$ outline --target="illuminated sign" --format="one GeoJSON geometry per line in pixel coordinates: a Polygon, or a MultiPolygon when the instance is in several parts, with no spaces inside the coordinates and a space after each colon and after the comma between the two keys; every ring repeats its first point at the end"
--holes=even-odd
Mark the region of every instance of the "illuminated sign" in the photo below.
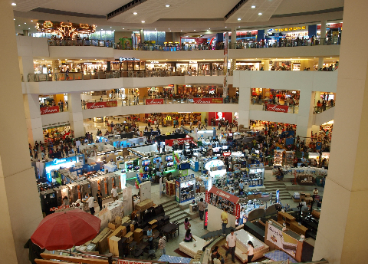
{"type": "Polygon", "coordinates": [[[216,118],[216,120],[221,120],[225,117],[224,116],[222,112],[215,112],[216,118]]]}
{"type": "Polygon", "coordinates": [[[299,26],[297,27],[289,27],[274,29],[277,33],[278,32],[293,31],[306,30],[306,26],[299,26]]]}
{"type": "Polygon", "coordinates": [[[53,162],[55,164],[65,163],[66,161],[66,159],[54,159],[53,162]]]}
{"type": "Polygon", "coordinates": [[[131,58],[126,58],[120,57],[119,60],[120,62],[125,61],[140,61],[140,59],[134,58],[135,57],[131,58]]]}

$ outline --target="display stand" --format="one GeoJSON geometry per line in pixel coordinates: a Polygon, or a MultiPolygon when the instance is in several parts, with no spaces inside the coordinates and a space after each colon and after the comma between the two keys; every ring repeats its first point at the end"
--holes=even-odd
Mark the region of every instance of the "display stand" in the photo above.
{"type": "Polygon", "coordinates": [[[192,175],[184,177],[180,177],[177,181],[176,179],[175,197],[177,202],[181,203],[195,199],[195,193],[196,187],[195,189],[196,181],[193,173],[192,175]]]}
{"type": "Polygon", "coordinates": [[[274,153],[274,166],[282,166],[283,160],[283,156],[284,150],[276,150],[275,148],[274,153]]]}
{"type": "Polygon", "coordinates": [[[259,166],[263,164],[256,165],[258,164],[251,164],[249,167],[249,172],[248,176],[249,176],[247,180],[245,180],[248,184],[249,187],[262,187],[264,184],[264,179],[265,169],[263,166],[259,166]]]}
{"type": "Polygon", "coordinates": [[[286,151],[285,154],[285,164],[283,165],[287,165],[292,166],[294,162],[294,158],[295,154],[294,151],[286,151]]]}

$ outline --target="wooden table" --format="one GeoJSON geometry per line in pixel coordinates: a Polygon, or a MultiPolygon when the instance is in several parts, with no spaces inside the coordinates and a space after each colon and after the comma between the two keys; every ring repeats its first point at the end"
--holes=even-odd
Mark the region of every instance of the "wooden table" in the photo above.
{"type": "Polygon", "coordinates": [[[162,229],[163,234],[166,236],[167,242],[169,241],[168,236],[170,234],[175,230],[177,229],[178,231],[178,237],[179,235],[179,226],[175,224],[170,223],[166,225],[165,225],[162,229]]]}

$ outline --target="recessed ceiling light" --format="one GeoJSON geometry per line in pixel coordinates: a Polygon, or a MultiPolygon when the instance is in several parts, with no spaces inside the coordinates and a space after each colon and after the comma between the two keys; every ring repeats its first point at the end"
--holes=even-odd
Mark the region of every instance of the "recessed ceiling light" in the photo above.
{"type": "Polygon", "coordinates": [[[111,26],[110,28],[112,28],[111,26]]]}
{"type": "Polygon", "coordinates": [[[227,26],[224,27],[227,28],[227,26]]]}
{"type": "Polygon", "coordinates": [[[298,57],[299,59],[301,58],[299,57],[298,57]]]}
{"type": "Polygon", "coordinates": [[[102,30],[104,29],[99,29],[102,30]]]}
{"type": "Polygon", "coordinates": [[[196,31],[195,29],[194,31],[196,31]]]}
{"type": "Polygon", "coordinates": [[[29,27],[28,29],[30,29],[29,27]]]}
{"type": "Polygon", "coordinates": [[[33,20],[30,21],[33,22],[33,20]]]}
{"type": "Polygon", "coordinates": [[[19,24],[18,26],[20,26],[19,24]]]}
{"type": "Polygon", "coordinates": [[[16,3],[13,3],[10,5],[15,6],[16,6],[16,3]]]}
{"type": "Polygon", "coordinates": [[[259,16],[263,15],[261,14],[263,13],[258,13],[259,16]]]}
{"type": "Polygon", "coordinates": [[[12,20],[17,20],[15,18],[12,20]]]}
{"type": "Polygon", "coordinates": [[[133,12],[133,15],[137,15],[137,12],[133,12]]]}
{"type": "Polygon", "coordinates": [[[122,29],[124,29],[123,27],[122,29]]]}
{"type": "Polygon", "coordinates": [[[23,23],[26,24],[26,22],[23,23]]]}
{"type": "Polygon", "coordinates": [[[82,60],[81,58],[80,60],[82,60]]]}
{"type": "Polygon", "coordinates": [[[145,23],[145,21],[143,20],[140,22],[145,23]]]}
{"type": "Polygon", "coordinates": [[[209,27],[209,29],[210,29],[210,28],[209,27]]]}
{"type": "Polygon", "coordinates": [[[157,30],[156,27],[155,30],[157,30]]]}
{"type": "Polygon", "coordinates": [[[165,7],[167,7],[167,8],[171,6],[168,4],[166,4],[165,7]]]}
{"type": "Polygon", "coordinates": [[[253,9],[257,7],[254,5],[251,6],[252,10],[253,9]]]}
{"type": "Polygon", "coordinates": [[[95,60],[97,60],[96,58],[95,60]]]}
{"type": "Polygon", "coordinates": [[[241,18],[239,18],[236,20],[241,21],[241,18]]]}

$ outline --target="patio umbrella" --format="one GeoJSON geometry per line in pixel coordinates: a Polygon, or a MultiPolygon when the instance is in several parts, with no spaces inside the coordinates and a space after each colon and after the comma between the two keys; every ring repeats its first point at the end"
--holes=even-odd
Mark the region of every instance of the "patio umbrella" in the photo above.
{"type": "Polygon", "coordinates": [[[51,214],[43,219],[31,237],[32,242],[41,248],[45,248],[48,250],[62,250],[71,248],[74,246],[78,246],[83,244],[95,237],[99,232],[101,221],[100,219],[79,209],[75,209],[69,211],[51,214]]]}

